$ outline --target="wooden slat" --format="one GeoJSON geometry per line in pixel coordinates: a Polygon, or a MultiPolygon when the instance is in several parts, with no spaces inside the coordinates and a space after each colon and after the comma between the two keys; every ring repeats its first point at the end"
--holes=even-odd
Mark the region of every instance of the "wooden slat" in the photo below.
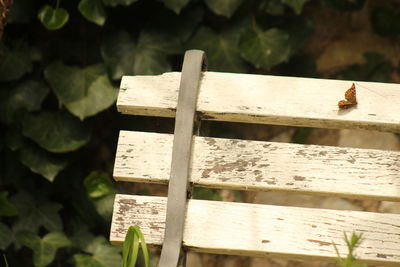
{"type": "MultiPolygon", "coordinates": [[[[206,72],[202,80],[197,109],[205,119],[238,122],[244,122],[329,128],[359,128],[385,131],[400,132],[400,84],[377,83],[367,82],[356,82],[358,106],[347,110],[339,110],[337,105],[338,101],[344,98],[344,92],[351,86],[352,82],[348,81],[260,75],[206,72]]],[[[180,73],[166,73],[159,76],[124,76],[121,83],[121,88],[117,104],[118,110],[123,113],[130,114],[155,116],[174,117],[177,101],[180,73]]]]}
{"type": "MultiPolygon", "coordinates": [[[[363,241],[356,250],[356,254],[361,261],[372,264],[400,265],[400,215],[353,211],[345,211],[264,205],[213,201],[189,200],[184,232],[183,245],[190,250],[201,252],[254,256],[279,256],[310,260],[332,260],[336,255],[331,242],[336,243],[342,255],[347,255],[347,249],[343,240],[343,232],[350,234],[354,231],[363,234],[363,241]]],[[[158,245],[162,244],[165,220],[166,198],[160,197],[117,195],[115,201],[113,219],[110,237],[111,243],[122,244],[127,228],[131,225],[138,225],[143,232],[147,243],[153,245],[158,245]]]]}
{"type": "MultiPolygon", "coordinates": [[[[274,190],[298,192],[308,194],[332,195],[365,199],[400,201],[400,151],[391,151],[294,144],[204,137],[195,137],[193,147],[190,180],[193,184],[207,187],[265,191],[274,190]]],[[[114,168],[114,178],[119,181],[144,182],[167,184],[170,170],[173,135],[153,133],[121,131],[119,141],[114,168]]]]}

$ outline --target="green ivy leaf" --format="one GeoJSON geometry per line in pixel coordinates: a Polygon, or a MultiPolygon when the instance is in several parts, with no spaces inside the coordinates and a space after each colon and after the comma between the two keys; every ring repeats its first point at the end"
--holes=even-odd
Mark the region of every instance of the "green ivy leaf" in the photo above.
{"type": "Polygon", "coordinates": [[[99,198],[109,194],[112,192],[114,187],[112,182],[108,174],[106,173],[101,173],[94,171],[93,170],[84,180],[84,185],[88,194],[90,198],[99,198]]]}
{"type": "Polygon", "coordinates": [[[207,5],[215,14],[223,16],[230,18],[241,4],[244,0],[207,0],[205,1],[207,5]]]}
{"type": "Polygon", "coordinates": [[[179,14],[182,8],[186,6],[190,1],[191,0],[163,0],[165,6],[170,9],[174,11],[177,14],[179,14]]]}
{"type": "Polygon", "coordinates": [[[82,222],[77,222],[78,225],[75,227],[72,235],[70,235],[70,238],[72,242],[72,246],[81,250],[85,250],[93,240],[94,238],[93,234],[88,230],[88,225],[86,224],[82,224],[82,222]]]}
{"type": "Polygon", "coordinates": [[[136,48],[134,67],[135,74],[147,75],[156,74],[162,74],[160,73],[171,71],[171,66],[167,57],[168,54],[176,54],[181,52],[181,48],[176,40],[167,35],[159,33],[146,30],[141,32],[136,48]]]}
{"type": "Polygon", "coordinates": [[[310,0],[282,0],[283,4],[284,3],[293,9],[297,15],[300,15],[302,11],[303,5],[310,0]]]}
{"type": "MultiPolygon", "coordinates": [[[[192,36],[196,29],[203,20],[204,12],[205,9],[198,6],[196,6],[189,9],[187,9],[178,16],[173,13],[169,12],[164,12],[160,11],[159,20],[165,22],[164,27],[166,28],[169,35],[166,39],[173,40],[180,40],[180,43],[185,43],[192,36]]],[[[181,49],[180,44],[173,42],[174,46],[175,46],[181,49]]],[[[178,54],[182,54],[180,50],[178,54]]]]}
{"type": "Polygon", "coordinates": [[[71,241],[61,232],[53,232],[46,235],[42,238],[31,232],[27,231],[23,231],[16,234],[19,242],[33,250],[33,262],[36,267],[43,267],[49,265],[54,260],[56,253],[59,248],[66,247],[71,245],[71,241]]]}
{"type": "Polygon", "coordinates": [[[170,54],[177,54],[181,52],[181,48],[178,41],[170,36],[160,33],[144,30],[141,33],[137,42],[126,32],[119,32],[105,39],[101,49],[103,59],[106,64],[112,79],[119,79],[124,75],[150,75],[159,74],[170,71],[171,67],[167,57],[170,54]]]}
{"type": "Polygon", "coordinates": [[[42,147],[51,152],[59,153],[72,151],[76,150],[87,143],[90,139],[90,133],[86,125],[67,113],[43,111],[37,114],[27,114],[24,119],[22,124],[23,128],[23,135],[30,138],[42,147]]]}
{"type": "Polygon", "coordinates": [[[107,16],[102,0],[81,0],[78,6],[78,9],[83,16],[88,20],[100,26],[103,26],[106,20],[106,16],[107,16]]]}
{"type": "Polygon", "coordinates": [[[6,191],[1,191],[0,194],[0,216],[15,216],[19,213],[18,212],[15,206],[7,200],[8,192],[6,191]]]}
{"type": "Polygon", "coordinates": [[[97,212],[104,220],[108,222],[111,221],[113,209],[114,201],[115,197],[115,193],[110,193],[112,194],[109,194],[100,198],[94,199],[92,201],[95,207],[97,212]]]}
{"type": "Polygon", "coordinates": [[[16,151],[23,147],[24,143],[25,143],[25,139],[22,135],[21,131],[20,131],[19,127],[11,127],[13,126],[9,127],[8,128],[6,133],[5,142],[8,148],[12,151],[16,151]]]}
{"type": "Polygon", "coordinates": [[[391,7],[387,6],[383,6],[385,7],[380,7],[376,8],[372,11],[371,18],[371,23],[373,28],[375,32],[383,36],[395,36],[400,34],[400,12],[398,12],[391,7]]]}
{"type": "Polygon", "coordinates": [[[35,199],[29,194],[25,192],[22,193],[19,193],[11,198],[11,202],[16,206],[19,213],[17,222],[13,226],[13,231],[17,232],[26,230],[35,233],[37,233],[40,227],[44,227],[48,231],[62,231],[62,222],[60,217],[58,213],[62,206],[57,203],[46,201],[40,203],[36,203],[35,199]]]}
{"type": "Polygon", "coordinates": [[[9,245],[10,245],[14,238],[13,232],[11,230],[7,225],[1,222],[0,223],[0,250],[6,250],[9,245]]]}
{"type": "Polygon", "coordinates": [[[37,81],[33,80],[28,80],[19,84],[8,92],[7,96],[3,96],[3,102],[0,107],[1,114],[0,116],[3,121],[7,122],[11,122],[15,119],[14,116],[17,111],[21,110],[32,111],[36,111],[40,109],[43,101],[47,95],[49,91],[48,87],[37,81]]]}
{"type": "Polygon", "coordinates": [[[290,54],[290,46],[289,35],[284,31],[275,28],[265,31],[262,30],[256,26],[255,26],[244,31],[241,35],[239,42],[239,49],[243,57],[257,68],[262,68],[269,69],[274,66],[283,62],[287,61],[290,54]]]}
{"type": "Polygon", "coordinates": [[[138,0],[103,0],[104,5],[109,6],[113,6],[122,5],[127,6],[132,4],[138,0]]]}
{"type": "Polygon", "coordinates": [[[102,57],[107,67],[110,77],[115,80],[121,79],[123,75],[133,75],[135,72],[134,68],[135,52],[135,48],[136,44],[130,35],[126,32],[119,32],[105,38],[101,48],[102,57]]]}
{"type": "Polygon", "coordinates": [[[264,11],[269,14],[276,16],[280,16],[284,14],[285,10],[285,7],[281,0],[267,0],[260,3],[260,9],[264,11]]]}
{"type": "Polygon", "coordinates": [[[22,110],[32,111],[39,110],[42,102],[48,93],[48,88],[39,83],[35,81],[29,80],[18,85],[10,90],[0,91],[0,120],[7,124],[10,124],[14,121],[19,121],[20,119],[19,115],[23,115],[23,112],[18,112],[22,110]]]}
{"type": "Polygon", "coordinates": [[[363,54],[367,62],[363,65],[357,64],[351,66],[342,72],[338,75],[340,79],[353,80],[371,81],[378,82],[390,82],[392,70],[393,68],[390,62],[381,55],[377,53],[369,52],[363,54]]]}
{"type": "Polygon", "coordinates": [[[86,266],[95,267],[110,267],[121,266],[122,262],[122,258],[120,254],[120,248],[110,245],[102,235],[93,239],[90,243],[84,250],[86,252],[92,255],[80,254],[74,254],[75,267],[88,267],[86,266]]]}
{"type": "Polygon", "coordinates": [[[61,62],[57,62],[48,66],[45,70],[45,76],[60,101],[67,107],[70,112],[82,120],[87,117],[94,115],[108,108],[115,102],[118,92],[118,90],[112,86],[105,69],[102,65],[94,65],[83,68],[66,66],[61,62]]]}
{"type": "Polygon", "coordinates": [[[13,111],[17,110],[22,108],[28,111],[36,111],[40,109],[43,101],[49,92],[49,88],[42,83],[34,80],[28,80],[23,82],[16,87],[11,91],[10,101],[10,105],[12,106],[13,111]]]}
{"type": "Polygon", "coordinates": [[[68,21],[69,20],[69,16],[68,12],[64,9],[62,8],[58,8],[54,9],[50,6],[49,5],[45,5],[39,10],[38,14],[38,18],[45,27],[49,30],[57,30],[64,26],[68,21]]]}
{"type": "Polygon", "coordinates": [[[32,144],[28,144],[21,149],[19,155],[21,162],[26,166],[33,172],[41,175],[45,178],[51,182],[53,182],[58,173],[62,170],[67,166],[68,162],[63,155],[52,154],[42,149],[37,146],[32,144]]]}
{"type": "Polygon", "coordinates": [[[0,81],[10,81],[20,79],[24,75],[32,71],[32,61],[29,47],[25,43],[16,41],[10,44],[10,47],[7,47],[4,42],[0,42],[0,81]]]}
{"type": "Polygon", "coordinates": [[[240,56],[237,46],[239,37],[239,30],[234,30],[226,31],[221,34],[217,34],[211,28],[201,27],[196,33],[187,46],[191,49],[200,49],[206,52],[209,65],[208,64],[208,69],[214,71],[237,72],[246,72],[247,68],[245,63],[240,56]]]}

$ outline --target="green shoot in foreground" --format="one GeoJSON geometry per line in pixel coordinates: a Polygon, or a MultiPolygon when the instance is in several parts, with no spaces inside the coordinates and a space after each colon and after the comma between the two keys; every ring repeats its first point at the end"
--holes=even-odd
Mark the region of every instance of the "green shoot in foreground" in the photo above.
{"type": "Polygon", "coordinates": [[[367,267],[367,265],[358,263],[356,257],[354,253],[355,248],[361,243],[362,236],[362,232],[361,234],[357,234],[353,232],[350,240],[346,234],[345,232],[344,235],[344,239],[348,248],[348,254],[346,258],[344,259],[341,257],[337,247],[335,243],[333,241],[333,245],[337,255],[336,262],[339,263],[340,267],[367,267]]]}
{"type": "Polygon", "coordinates": [[[139,241],[141,247],[145,264],[146,267],[149,267],[149,255],[143,234],[138,226],[130,226],[125,237],[123,245],[123,260],[122,267],[134,267],[137,261],[139,250],[139,241]]]}

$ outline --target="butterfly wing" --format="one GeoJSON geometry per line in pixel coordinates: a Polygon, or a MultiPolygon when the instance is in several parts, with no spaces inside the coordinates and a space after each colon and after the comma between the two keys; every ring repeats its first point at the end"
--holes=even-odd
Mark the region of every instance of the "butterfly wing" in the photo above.
{"type": "Polygon", "coordinates": [[[353,83],[350,89],[348,89],[345,93],[345,99],[350,102],[354,104],[358,103],[357,102],[356,97],[356,91],[355,84],[353,83]]]}
{"type": "Polygon", "coordinates": [[[338,102],[338,107],[341,109],[347,109],[351,107],[356,105],[357,104],[346,100],[342,100],[338,102]]]}

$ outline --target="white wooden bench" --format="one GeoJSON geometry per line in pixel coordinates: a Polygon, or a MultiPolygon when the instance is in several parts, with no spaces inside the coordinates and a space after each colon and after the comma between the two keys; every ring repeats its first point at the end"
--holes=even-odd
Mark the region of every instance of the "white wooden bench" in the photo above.
{"type": "MultiPolygon", "coordinates": [[[[342,255],[347,255],[347,248],[343,240],[343,233],[363,232],[363,241],[355,252],[362,263],[400,266],[400,214],[390,214],[356,211],[304,208],[188,199],[182,245],[185,250],[210,253],[268,257],[274,256],[307,260],[323,260],[332,261],[336,256],[332,243],[336,243],[342,255]]],[[[203,187],[263,191],[281,191],[294,193],[322,195],[361,199],[400,201],[400,151],[390,151],[229,139],[193,136],[189,177],[190,184],[203,187]]],[[[209,72],[204,72],[201,79],[196,110],[201,119],[206,120],[331,128],[354,128],[395,132],[400,132],[400,84],[356,82],[358,106],[341,111],[337,104],[351,85],[350,81],[209,72]]],[[[121,131],[118,146],[113,176],[117,181],[168,184],[170,175],[172,149],[174,135],[144,132],[121,131]]],[[[120,113],[149,116],[175,117],[181,73],[173,72],[157,76],[125,76],[122,80],[117,106],[120,113]]],[[[140,226],[149,245],[162,245],[164,237],[167,197],[125,195],[119,194],[115,200],[110,239],[113,244],[122,244],[127,228],[132,225],[140,226]]]]}

